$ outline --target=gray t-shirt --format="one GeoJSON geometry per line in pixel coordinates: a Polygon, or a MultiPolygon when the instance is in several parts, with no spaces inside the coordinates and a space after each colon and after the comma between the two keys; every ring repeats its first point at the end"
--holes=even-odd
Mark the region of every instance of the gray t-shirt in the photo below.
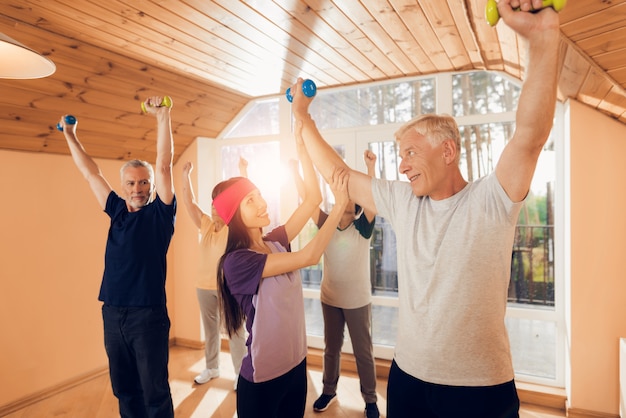
{"type": "Polygon", "coordinates": [[[408,182],[372,179],[372,192],[378,213],[390,221],[396,234],[398,256],[399,322],[395,359],[401,369],[412,376],[431,383],[459,386],[488,386],[507,382],[514,378],[508,335],[504,324],[513,240],[517,219],[522,203],[512,203],[493,173],[468,185],[452,197],[438,201],[414,195],[408,182]]]}

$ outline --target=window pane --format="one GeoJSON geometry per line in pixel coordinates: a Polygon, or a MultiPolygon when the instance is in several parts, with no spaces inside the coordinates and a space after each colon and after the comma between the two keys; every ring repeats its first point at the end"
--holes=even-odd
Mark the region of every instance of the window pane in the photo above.
{"type": "Polygon", "coordinates": [[[514,368],[516,373],[551,379],[556,379],[556,341],[557,327],[555,322],[520,318],[507,317],[505,320],[510,340],[514,368]]]}
{"type": "Polygon", "coordinates": [[[370,261],[372,265],[372,270],[371,274],[372,282],[372,295],[397,296],[398,288],[397,266],[396,237],[390,223],[383,218],[377,215],[376,222],[371,242],[370,251],[370,261]]]}
{"type": "Polygon", "coordinates": [[[372,305],[372,339],[374,345],[395,346],[397,333],[398,317],[398,308],[386,306],[372,305]]]}
{"type": "Polygon", "coordinates": [[[516,110],[521,88],[511,82],[506,78],[496,73],[480,71],[454,75],[452,78],[453,110],[453,116],[465,116],[469,115],[511,112],[516,110]]]}
{"type": "Polygon", "coordinates": [[[435,109],[435,78],[429,78],[414,81],[370,86],[332,92],[318,92],[316,99],[311,103],[310,112],[317,126],[321,130],[404,122],[410,120],[414,115],[424,113],[432,113],[435,109]]]}
{"type": "Polygon", "coordinates": [[[223,137],[227,138],[248,137],[279,134],[279,98],[269,100],[259,101],[254,104],[230,131],[223,137]]]}
{"type": "Polygon", "coordinates": [[[492,172],[508,140],[512,135],[514,131],[514,123],[488,123],[490,124],[459,126],[461,138],[461,156],[460,167],[467,180],[471,182],[492,172]]]}
{"type": "Polygon", "coordinates": [[[324,327],[323,316],[321,308],[321,303],[319,299],[304,298],[305,315],[306,329],[307,335],[323,337],[324,333],[324,327]]]}

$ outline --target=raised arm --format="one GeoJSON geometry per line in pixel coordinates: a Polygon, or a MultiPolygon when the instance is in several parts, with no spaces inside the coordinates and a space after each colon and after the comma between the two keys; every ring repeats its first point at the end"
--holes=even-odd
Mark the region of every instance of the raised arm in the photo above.
{"type": "Polygon", "coordinates": [[[242,157],[240,155],[239,163],[238,161],[238,166],[240,174],[240,176],[248,178],[248,161],[242,157]]]}
{"type": "Polygon", "coordinates": [[[65,124],[65,116],[63,116],[58,124],[63,128],[63,133],[69,148],[73,161],[83,176],[87,181],[90,187],[102,209],[105,208],[108,196],[112,190],[111,186],[104,177],[100,169],[93,159],[87,154],[83,146],[79,141],[77,135],[77,128],[78,122],[72,125],[65,124]]]}
{"type": "Polygon", "coordinates": [[[161,105],[163,97],[154,96],[149,98],[144,101],[146,112],[155,115],[157,122],[157,152],[155,168],[155,186],[157,194],[164,203],[168,205],[172,203],[174,196],[174,190],[172,174],[173,150],[173,137],[171,129],[170,107],[161,105]]]}
{"type": "Polygon", "coordinates": [[[335,204],[324,224],[320,229],[312,240],[303,248],[299,251],[293,252],[273,253],[268,255],[262,275],[263,278],[270,277],[292,271],[318,263],[336,228],[340,221],[349,200],[347,192],[347,187],[349,175],[348,171],[342,168],[338,168],[332,173],[330,185],[335,197],[335,204]]]}
{"type": "MultiPolygon", "coordinates": [[[[377,159],[377,155],[369,149],[364,151],[364,161],[366,165],[367,169],[367,175],[371,178],[375,178],[376,176],[375,164],[377,159]]],[[[375,217],[377,213],[369,209],[364,208],[364,214],[369,222],[371,223],[375,217]]]]}
{"type": "Polygon", "coordinates": [[[295,136],[297,153],[303,170],[304,184],[304,193],[303,200],[285,224],[285,228],[289,241],[293,240],[300,232],[309,219],[318,208],[322,200],[322,195],[318,183],[316,173],[303,141],[300,130],[296,129],[295,136]]]}
{"type": "Polygon", "coordinates": [[[349,171],[350,177],[348,188],[349,195],[351,199],[362,207],[371,211],[377,213],[372,194],[371,187],[371,178],[367,175],[358,171],[350,169],[336,152],[323,138],[319,132],[313,120],[308,112],[308,108],[313,98],[309,98],[302,93],[302,78],[298,78],[296,85],[291,88],[293,93],[292,110],[295,121],[296,129],[301,129],[303,139],[310,157],[320,173],[327,182],[330,182],[330,177],[336,167],[341,167],[349,171]]]}
{"type": "MultiPolygon", "coordinates": [[[[528,193],[539,155],[549,136],[552,127],[555,110],[558,70],[558,52],[560,41],[560,34],[558,14],[551,8],[546,8],[537,13],[521,12],[512,11],[511,0],[499,0],[498,11],[505,23],[518,33],[528,44],[529,57],[526,74],[516,114],[516,127],[514,135],[505,148],[496,167],[496,175],[511,200],[517,202],[523,200],[528,193]]],[[[535,7],[541,7],[541,0],[535,0],[535,7]]],[[[521,3],[530,3],[530,0],[522,0],[521,3]]]]}
{"type": "Polygon", "coordinates": [[[198,229],[201,228],[201,220],[204,213],[197,203],[191,182],[190,175],[193,169],[193,164],[188,161],[183,167],[182,183],[183,187],[182,193],[184,205],[191,219],[198,229]]]}

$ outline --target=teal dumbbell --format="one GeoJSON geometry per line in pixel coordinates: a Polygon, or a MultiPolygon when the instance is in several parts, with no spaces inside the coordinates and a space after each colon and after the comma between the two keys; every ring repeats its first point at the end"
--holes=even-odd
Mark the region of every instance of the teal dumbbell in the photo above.
{"type": "MultiPolygon", "coordinates": [[[[488,23],[492,27],[496,25],[500,18],[500,16],[497,8],[497,4],[496,0],[488,0],[486,4],[485,13],[486,19],[488,23]]],[[[542,0],[542,8],[551,7],[558,12],[562,10],[565,6],[568,0],[542,0]]],[[[542,9],[534,9],[533,12],[541,10],[542,9]]],[[[514,10],[518,11],[521,9],[517,8],[514,10]]]]}
{"type": "MultiPolygon", "coordinates": [[[[65,118],[65,124],[69,125],[73,125],[76,124],[76,120],[77,121],[75,117],[71,115],[66,115],[65,118]]],[[[58,123],[57,124],[57,130],[61,131],[62,132],[63,131],[63,127],[60,122],[58,123]]]]}
{"type": "MultiPolygon", "coordinates": [[[[316,91],[317,89],[316,85],[312,80],[308,79],[307,79],[303,81],[302,86],[302,90],[305,96],[310,97],[312,97],[316,95],[316,91]]],[[[293,97],[291,93],[291,88],[288,88],[285,93],[287,100],[291,103],[293,99],[293,97]]]]}

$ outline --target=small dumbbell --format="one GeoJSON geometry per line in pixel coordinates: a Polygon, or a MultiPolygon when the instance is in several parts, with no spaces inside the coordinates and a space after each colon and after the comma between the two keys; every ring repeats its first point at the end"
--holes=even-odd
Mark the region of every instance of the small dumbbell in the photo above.
{"type": "MultiPolygon", "coordinates": [[[[499,20],[500,16],[497,8],[497,4],[496,0],[488,0],[486,4],[485,13],[487,22],[491,26],[495,26],[499,20]]],[[[562,10],[565,6],[568,0],[542,0],[542,8],[551,7],[558,12],[562,10]]],[[[542,9],[535,9],[531,12],[536,12],[542,9]]],[[[515,11],[520,11],[520,8],[516,8],[515,11]]]]}
{"type": "MultiPolygon", "coordinates": [[[[302,86],[302,90],[305,96],[310,97],[312,97],[316,95],[316,91],[317,89],[316,85],[313,80],[307,79],[303,81],[302,86]]],[[[293,99],[293,97],[291,93],[291,88],[288,88],[285,93],[287,100],[291,103],[293,99]]]]}
{"type": "MultiPolygon", "coordinates": [[[[65,124],[69,125],[73,125],[76,124],[76,119],[74,116],[70,115],[67,115],[63,118],[65,118],[65,124]]],[[[63,127],[60,122],[58,123],[57,124],[57,130],[61,131],[62,132],[63,131],[63,127]]]]}
{"type": "MultiPolygon", "coordinates": [[[[164,96],[160,105],[156,107],[166,107],[171,108],[172,106],[172,101],[171,97],[167,96],[164,96]]],[[[143,113],[147,113],[146,106],[145,102],[142,102],[141,105],[141,109],[143,113]]]]}

